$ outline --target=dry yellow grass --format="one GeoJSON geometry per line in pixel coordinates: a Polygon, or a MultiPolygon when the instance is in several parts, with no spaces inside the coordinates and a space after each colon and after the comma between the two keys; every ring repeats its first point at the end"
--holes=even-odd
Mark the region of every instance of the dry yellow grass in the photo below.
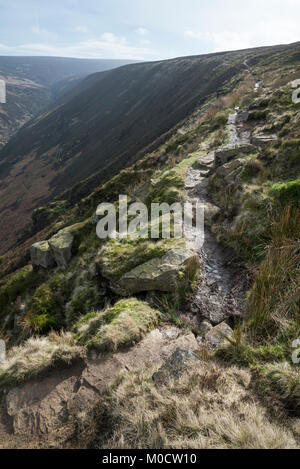
{"type": "Polygon", "coordinates": [[[279,220],[274,222],[272,229],[272,241],[268,249],[266,259],[261,265],[257,273],[255,281],[249,297],[248,306],[248,310],[252,329],[255,334],[265,334],[265,338],[281,330],[287,329],[291,320],[299,324],[300,286],[300,236],[299,232],[300,220],[300,211],[296,208],[286,208],[279,218],[279,220]]]}
{"type": "Polygon", "coordinates": [[[72,364],[76,359],[80,359],[84,357],[84,349],[76,345],[72,333],[63,333],[59,334],[52,332],[46,337],[32,337],[26,341],[23,345],[14,347],[9,350],[5,363],[0,366],[0,387],[8,386],[18,384],[35,377],[39,376],[52,367],[63,365],[68,366],[72,364]]]}
{"type": "Polygon", "coordinates": [[[137,448],[173,448],[178,449],[247,448],[251,449],[258,448],[268,449],[275,448],[295,448],[297,444],[291,431],[287,428],[270,421],[265,409],[253,396],[248,388],[250,381],[250,373],[235,367],[225,368],[213,362],[197,365],[193,364],[178,380],[174,378],[164,385],[156,387],[151,377],[154,370],[148,370],[126,375],[106,399],[102,400],[86,423],[78,437],[85,445],[106,448],[132,449],[137,448]]]}

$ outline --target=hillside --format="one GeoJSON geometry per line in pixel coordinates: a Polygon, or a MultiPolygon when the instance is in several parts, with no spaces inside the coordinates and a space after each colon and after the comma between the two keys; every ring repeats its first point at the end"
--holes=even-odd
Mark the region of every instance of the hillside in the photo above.
{"type": "Polygon", "coordinates": [[[2,252],[11,247],[29,224],[32,210],[69,190],[80,181],[89,178],[83,185],[63,197],[71,198],[74,203],[94,188],[142,156],[149,144],[155,147],[167,132],[211,96],[225,95],[240,78],[239,74],[245,70],[244,60],[257,66],[274,61],[284,63],[298,54],[299,44],[283,47],[265,48],[245,51],[176,59],[167,61],[132,65],[89,77],[55,106],[22,128],[0,153],[0,211],[2,219],[2,230],[0,242],[2,252]]]}
{"type": "MultiPolygon", "coordinates": [[[[0,258],[0,337],[5,340],[8,356],[0,368],[0,448],[208,449],[292,449],[300,447],[300,391],[299,346],[294,344],[300,336],[300,198],[300,104],[292,101],[292,81],[300,78],[300,43],[292,45],[134,65],[86,78],[83,96],[78,87],[60,101],[57,109],[27,125],[2,153],[2,174],[14,174],[20,187],[24,180],[34,194],[37,162],[52,172],[44,197],[49,203],[33,211],[33,229],[0,258]],[[205,238],[203,246],[195,242],[202,229],[193,224],[181,239],[162,237],[162,215],[151,221],[151,226],[158,226],[160,236],[130,238],[98,239],[95,226],[101,215],[95,211],[101,202],[112,202],[119,213],[119,194],[127,194],[130,202],[157,203],[199,202],[205,207],[205,238]],[[99,145],[92,131],[74,162],[72,156],[58,168],[49,159],[41,159],[57,140],[51,129],[56,128],[60,139],[72,140],[69,124],[53,127],[55,118],[70,109],[79,119],[81,103],[82,115],[98,125],[104,151],[94,162],[91,151],[99,145]],[[122,129],[124,115],[134,127],[123,142],[112,140],[122,129]],[[41,145],[39,152],[28,154],[32,137],[41,145]],[[72,187],[77,177],[93,176],[72,187]],[[18,157],[14,163],[9,160],[13,147],[18,157]],[[104,162],[117,165],[103,173],[104,162]],[[22,151],[19,135],[28,138],[22,151]],[[109,104],[114,117],[104,116],[109,104]],[[119,161],[112,151],[117,145],[119,161]],[[140,117],[146,112],[147,126],[140,117]],[[61,191],[64,197],[52,198],[61,191]]],[[[32,205],[39,200],[27,199],[28,219],[32,205]]],[[[24,206],[15,206],[15,213],[24,214],[24,206]]],[[[74,125],[79,133],[85,119],[74,125]]],[[[10,194],[2,183],[2,195],[10,194]]],[[[16,223],[15,234],[24,225],[16,223]]]]}
{"type": "Polygon", "coordinates": [[[92,73],[111,69],[124,65],[131,61],[105,60],[93,60],[45,57],[12,57],[0,56],[0,79],[5,80],[7,89],[7,103],[4,105],[0,105],[0,148],[6,144],[11,136],[24,124],[36,115],[62,93],[72,85],[72,77],[82,78],[92,73]]]}

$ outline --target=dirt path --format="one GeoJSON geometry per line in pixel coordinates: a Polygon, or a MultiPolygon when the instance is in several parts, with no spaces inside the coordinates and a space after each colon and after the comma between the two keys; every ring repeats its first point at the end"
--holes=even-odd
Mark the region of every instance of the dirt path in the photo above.
{"type": "Polygon", "coordinates": [[[250,144],[250,131],[245,129],[243,123],[243,119],[244,113],[240,113],[238,107],[235,113],[229,115],[228,122],[227,127],[228,125],[229,141],[227,147],[234,147],[240,145],[250,144]]]}
{"type": "MultiPolygon", "coordinates": [[[[253,74],[248,63],[248,62],[247,58],[243,63],[243,64],[250,75],[252,75],[252,77],[256,79],[253,74]]],[[[261,87],[263,83],[263,80],[259,80],[255,82],[254,91],[257,92],[258,92],[261,87]]]]}
{"type": "MultiPolygon", "coordinates": [[[[208,172],[212,167],[214,160],[214,155],[210,154],[200,160],[202,166],[207,168],[207,170],[198,170],[190,169],[187,175],[186,184],[187,200],[192,203],[197,201],[204,205],[205,214],[204,242],[203,246],[199,248],[195,242],[197,234],[197,228],[194,228],[186,235],[188,243],[198,252],[202,271],[196,291],[188,307],[188,311],[193,314],[198,324],[205,320],[215,325],[226,319],[231,319],[231,324],[235,316],[241,315],[243,307],[245,293],[245,277],[239,264],[232,251],[223,247],[217,241],[209,226],[209,214],[219,209],[210,202],[207,194],[208,180],[208,172]]],[[[203,233],[198,233],[199,238],[203,233]]]]}

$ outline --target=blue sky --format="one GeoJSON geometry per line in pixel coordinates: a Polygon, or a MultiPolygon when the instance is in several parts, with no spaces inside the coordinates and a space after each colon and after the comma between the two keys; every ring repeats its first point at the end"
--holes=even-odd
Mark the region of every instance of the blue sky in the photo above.
{"type": "Polygon", "coordinates": [[[240,0],[92,0],[0,0],[0,55],[40,55],[94,58],[110,58],[152,60],[227,50],[300,41],[300,0],[251,0],[247,2],[240,0]]]}

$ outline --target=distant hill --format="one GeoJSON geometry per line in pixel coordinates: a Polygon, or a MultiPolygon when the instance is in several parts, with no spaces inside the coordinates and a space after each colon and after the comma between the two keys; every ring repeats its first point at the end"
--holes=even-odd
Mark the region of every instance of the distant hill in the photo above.
{"type": "Polygon", "coordinates": [[[7,102],[4,106],[0,104],[0,149],[9,139],[22,125],[35,116],[46,106],[61,93],[67,90],[73,85],[75,76],[77,81],[81,78],[95,72],[99,72],[121,66],[131,62],[122,60],[101,60],[79,59],[48,57],[12,57],[0,56],[0,79],[5,80],[7,87],[7,102]]]}

